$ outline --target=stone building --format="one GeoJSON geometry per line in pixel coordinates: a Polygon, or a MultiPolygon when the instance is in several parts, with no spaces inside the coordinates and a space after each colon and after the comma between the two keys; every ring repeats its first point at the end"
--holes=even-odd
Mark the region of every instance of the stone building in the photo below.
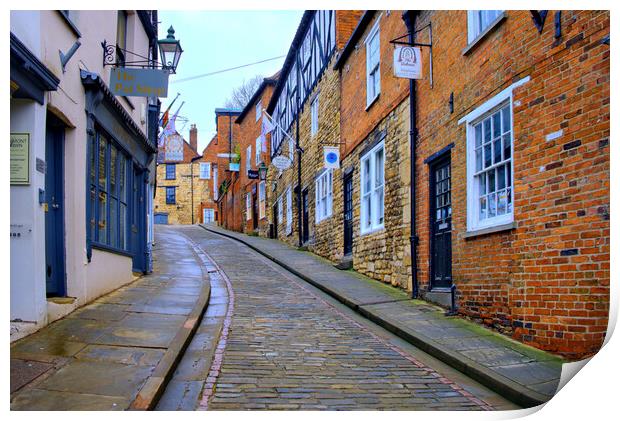
{"type": "Polygon", "coordinates": [[[108,84],[112,68],[122,66],[123,54],[135,53],[150,58],[148,64],[153,66],[157,60],[157,11],[113,10],[100,11],[84,10],[12,10],[10,20],[10,80],[11,184],[10,189],[11,269],[11,340],[15,340],[36,330],[106,293],[132,281],[134,272],[148,272],[151,266],[152,213],[151,200],[154,192],[156,139],[159,102],[157,98],[115,96],[108,84]],[[104,40],[117,51],[110,62],[104,62],[101,45],[104,40]]]}
{"type": "Polygon", "coordinates": [[[343,47],[358,21],[361,11],[323,11],[305,11],[286,58],[267,110],[280,127],[271,133],[271,162],[277,156],[286,157],[292,164],[281,172],[273,164],[269,167],[268,176],[271,181],[268,186],[271,235],[293,245],[303,246],[325,257],[335,258],[335,246],[332,241],[332,230],[338,226],[338,212],[333,209],[333,180],[340,178],[340,169],[324,170],[324,146],[339,146],[340,114],[339,74],[333,67],[337,56],[343,47]]]}
{"type": "Polygon", "coordinates": [[[198,138],[196,125],[192,124],[190,130],[190,142],[183,140],[183,155],[181,160],[159,160],[157,167],[157,178],[158,182],[155,200],[155,217],[156,223],[167,224],[195,224],[203,221],[203,213],[201,203],[209,201],[212,196],[212,191],[210,187],[211,173],[210,164],[201,161],[202,156],[197,153],[198,138]]]}
{"type": "Polygon", "coordinates": [[[263,116],[263,109],[268,105],[276,83],[278,74],[264,79],[237,118],[235,122],[239,127],[241,139],[240,144],[240,165],[237,200],[236,208],[241,209],[241,231],[248,233],[260,233],[267,237],[269,230],[269,221],[267,213],[267,185],[271,179],[261,181],[258,177],[258,168],[261,163],[269,166],[270,148],[270,133],[265,136],[264,152],[261,135],[263,116]],[[254,178],[249,177],[250,172],[254,178]]]}

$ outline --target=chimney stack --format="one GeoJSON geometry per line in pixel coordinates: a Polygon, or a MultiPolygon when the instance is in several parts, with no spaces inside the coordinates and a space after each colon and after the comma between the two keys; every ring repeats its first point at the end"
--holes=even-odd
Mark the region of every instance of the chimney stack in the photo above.
{"type": "Polygon", "coordinates": [[[197,131],[196,124],[191,124],[190,129],[190,144],[195,151],[198,151],[197,142],[197,131]]]}

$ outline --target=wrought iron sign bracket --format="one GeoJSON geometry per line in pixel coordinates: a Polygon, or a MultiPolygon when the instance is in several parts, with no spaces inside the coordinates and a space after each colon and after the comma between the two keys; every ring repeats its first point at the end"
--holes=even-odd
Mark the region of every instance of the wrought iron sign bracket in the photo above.
{"type": "Polygon", "coordinates": [[[405,34],[389,41],[391,44],[398,45],[405,45],[415,47],[425,47],[429,48],[429,79],[431,90],[433,87],[433,51],[432,46],[433,42],[432,31],[432,24],[430,21],[428,24],[413,32],[405,34]],[[412,43],[405,39],[412,35],[418,33],[428,28],[429,32],[429,43],[422,43],[414,42],[412,43]]]}
{"type": "Polygon", "coordinates": [[[109,44],[104,40],[101,44],[103,51],[103,66],[131,67],[138,68],[160,68],[160,63],[136,53],[124,49],[115,44],[109,44]],[[143,60],[127,61],[118,61],[117,59],[119,51],[123,57],[127,54],[140,58],[143,60]]]}

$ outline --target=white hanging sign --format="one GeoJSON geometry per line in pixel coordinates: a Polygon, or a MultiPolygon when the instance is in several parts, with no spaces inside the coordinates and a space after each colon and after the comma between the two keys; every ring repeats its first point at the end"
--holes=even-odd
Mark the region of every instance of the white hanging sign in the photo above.
{"type": "Polygon", "coordinates": [[[291,165],[291,160],[285,156],[279,155],[272,159],[271,164],[273,164],[277,169],[281,171],[286,169],[290,167],[291,165]]]}
{"type": "Polygon", "coordinates": [[[394,55],[394,73],[396,77],[412,79],[422,79],[422,64],[420,48],[402,45],[395,46],[394,55]]]}
{"type": "Polygon", "coordinates": [[[339,169],[339,163],[340,159],[339,155],[340,149],[339,147],[329,146],[324,146],[324,168],[331,169],[339,169]]]}

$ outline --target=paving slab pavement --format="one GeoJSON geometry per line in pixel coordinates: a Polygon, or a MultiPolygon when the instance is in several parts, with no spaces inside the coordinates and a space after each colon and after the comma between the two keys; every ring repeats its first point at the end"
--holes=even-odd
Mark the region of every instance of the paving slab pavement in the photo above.
{"type": "Polygon", "coordinates": [[[564,360],[556,356],[522,344],[481,326],[457,317],[445,317],[443,309],[420,300],[411,300],[405,292],[371,279],[351,270],[343,271],[335,268],[332,263],[309,252],[298,250],[279,241],[232,232],[210,224],[201,226],[208,231],[239,241],[246,245],[400,337],[521,406],[528,407],[539,405],[551,399],[557,390],[564,360]]]}
{"type": "Polygon", "coordinates": [[[198,325],[209,301],[211,289],[208,271],[191,240],[178,231],[157,225],[157,243],[154,249],[154,273],[145,276],[102,297],[11,345],[11,410],[104,410],[153,409],[198,325]]]}

